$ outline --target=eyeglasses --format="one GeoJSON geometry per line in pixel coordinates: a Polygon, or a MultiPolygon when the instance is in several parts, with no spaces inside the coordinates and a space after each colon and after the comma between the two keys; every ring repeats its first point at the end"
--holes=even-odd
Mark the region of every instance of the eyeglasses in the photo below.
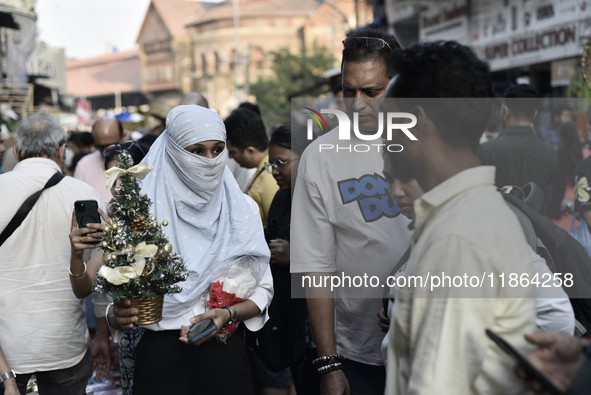
{"type": "MultiPolygon", "coordinates": [[[[127,141],[119,144],[113,144],[103,149],[103,156],[108,156],[114,150],[121,150],[125,151],[129,150],[132,146],[136,146],[141,152],[144,156],[146,153],[140,144],[139,144],[135,141],[127,141]]],[[[96,145],[97,149],[100,147],[96,145]]]]}
{"type": "Polygon", "coordinates": [[[342,41],[344,48],[351,48],[357,46],[353,42],[354,40],[358,41],[361,40],[365,40],[365,45],[369,50],[373,50],[378,51],[382,49],[387,46],[389,50],[392,50],[391,46],[384,40],[380,38],[374,37],[349,37],[342,41]]]}
{"type": "Polygon", "coordinates": [[[272,162],[266,162],[264,163],[264,167],[267,171],[267,172],[272,174],[273,169],[277,169],[278,173],[282,173],[285,165],[297,160],[301,158],[296,158],[286,161],[285,161],[278,159],[272,162]]]}

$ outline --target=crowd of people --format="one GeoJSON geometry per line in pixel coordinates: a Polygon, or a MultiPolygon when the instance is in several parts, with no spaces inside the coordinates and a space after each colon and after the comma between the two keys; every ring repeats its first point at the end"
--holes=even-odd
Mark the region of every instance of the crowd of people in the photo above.
{"type": "MultiPolygon", "coordinates": [[[[561,251],[542,243],[520,209],[507,203],[504,194],[516,195],[529,204],[540,193],[534,212],[554,235],[591,222],[591,159],[575,123],[573,109],[557,105],[551,123],[535,130],[541,108],[534,87],[511,84],[495,102],[489,69],[468,47],[452,41],[417,43],[403,50],[393,35],[374,29],[355,30],[342,42],[342,105],[354,123],[350,142],[363,143],[383,127],[382,114],[411,114],[415,123],[405,132],[389,132],[380,146],[394,144],[402,150],[321,149],[342,144],[339,126],[316,139],[303,124],[283,124],[268,134],[257,105],[244,102],[225,119],[209,108],[206,98],[195,92],[187,95],[168,113],[164,130],[132,142],[117,119],[102,118],[93,125],[92,132],[68,135],[56,119],[40,112],[22,121],[15,132],[14,168],[0,175],[0,395],[25,394],[29,379],[35,375],[40,394],[83,394],[91,372],[98,381],[108,376],[112,367],[111,341],[116,342],[123,394],[430,394],[438,392],[454,394],[589,393],[591,374],[591,343],[585,338],[591,318],[591,303],[569,299],[568,286],[540,287],[532,283],[510,287],[495,279],[512,274],[556,278],[556,267],[550,259],[561,251]],[[108,203],[121,192],[118,180],[108,189],[105,171],[118,166],[117,157],[124,150],[136,165],[144,164],[152,169],[141,182],[141,190],[152,202],[149,213],[168,222],[165,232],[175,252],[182,256],[190,273],[180,293],[165,295],[162,321],[138,325],[139,309],[128,300],[113,301],[91,290],[105,257],[96,247],[113,220],[108,203]],[[382,285],[377,291],[309,285],[303,289],[305,298],[296,298],[298,274],[321,280],[331,275],[346,277],[416,278],[442,272],[451,277],[492,277],[488,287],[382,285]],[[207,308],[202,299],[219,267],[240,261],[256,281],[246,298],[230,306],[207,308]],[[74,204],[78,200],[96,200],[102,221],[79,229],[74,204]],[[210,334],[192,344],[190,326],[210,319],[217,326],[210,334]],[[497,344],[504,340],[530,363],[518,362],[497,344]],[[236,322],[242,325],[220,341],[219,330],[236,322]],[[85,314],[96,316],[91,342],[85,314]],[[66,167],[66,145],[75,155],[66,167]],[[93,310],[85,310],[84,298],[92,298],[93,310]]],[[[0,159],[6,151],[0,134],[0,159]]]]}

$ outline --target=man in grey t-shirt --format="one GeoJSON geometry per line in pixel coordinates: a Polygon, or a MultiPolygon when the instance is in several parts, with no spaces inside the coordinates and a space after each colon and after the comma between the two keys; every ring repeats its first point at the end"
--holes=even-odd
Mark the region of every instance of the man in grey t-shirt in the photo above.
{"type": "MultiPolygon", "coordinates": [[[[324,150],[320,147],[372,144],[351,133],[351,140],[340,141],[338,128],[313,141],[301,157],[292,205],[291,260],[291,273],[348,276],[387,276],[409,245],[411,233],[407,227],[409,221],[402,215],[388,193],[387,184],[382,176],[382,157],[375,144],[369,152],[359,152],[354,149],[324,150]]],[[[329,370],[338,369],[322,374],[322,389],[324,394],[359,394],[384,394],[385,372],[380,346],[384,335],[375,321],[375,313],[381,309],[381,287],[376,299],[350,298],[356,290],[339,288],[333,293],[327,290],[307,289],[308,308],[319,357],[317,368],[329,370]]],[[[389,66],[399,44],[392,35],[377,30],[365,29],[353,33],[344,42],[342,69],[343,92],[349,118],[353,120],[353,112],[358,114],[358,129],[362,134],[375,135],[378,128],[378,105],[387,85],[394,72],[389,66]]]]}

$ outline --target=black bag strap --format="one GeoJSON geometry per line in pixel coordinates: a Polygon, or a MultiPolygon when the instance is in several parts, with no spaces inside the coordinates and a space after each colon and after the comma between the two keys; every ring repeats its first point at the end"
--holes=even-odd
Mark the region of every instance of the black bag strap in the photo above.
{"type": "Polygon", "coordinates": [[[262,172],[266,170],[264,167],[260,170],[259,170],[250,183],[249,182],[248,189],[243,193],[248,193],[252,187],[257,178],[262,174],[262,172]]]}
{"type": "Polygon", "coordinates": [[[0,235],[0,247],[8,239],[21,224],[24,220],[39,198],[42,192],[46,189],[56,185],[65,177],[61,172],[56,172],[47,182],[43,188],[30,196],[26,200],[20,207],[17,212],[1,234],[0,235]]]}

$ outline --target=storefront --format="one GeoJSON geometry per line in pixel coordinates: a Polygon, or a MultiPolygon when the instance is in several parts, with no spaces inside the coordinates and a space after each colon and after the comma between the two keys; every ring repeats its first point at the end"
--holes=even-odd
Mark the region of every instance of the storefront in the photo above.
{"type": "MultiPolygon", "coordinates": [[[[580,0],[455,0],[433,1],[426,0],[420,3],[418,19],[418,39],[422,41],[453,40],[471,46],[480,58],[487,61],[491,68],[495,92],[499,94],[511,83],[528,83],[535,87],[542,96],[564,97],[573,74],[578,70],[584,47],[591,36],[591,2],[580,0]]],[[[405,2],[390,1],[386,8],[390,10],[389,15],[397,15],[396,9],[403,9],[405,2]]]]}
{"type": "Polygon", "coordinates": [[[494,74],[495,91],[502,91],[508,84],[517,82],[528,83],[535,87],[542,96],[560,97],[565,95],[570,79],[577,69],[584,46],[591,35],[591,8],[585,1],[575,0],[541,0],[524,2],[520,1],[510,1],[472,0],[471,5],[471,45],[480,58],[488,62],[494,74]]]}

